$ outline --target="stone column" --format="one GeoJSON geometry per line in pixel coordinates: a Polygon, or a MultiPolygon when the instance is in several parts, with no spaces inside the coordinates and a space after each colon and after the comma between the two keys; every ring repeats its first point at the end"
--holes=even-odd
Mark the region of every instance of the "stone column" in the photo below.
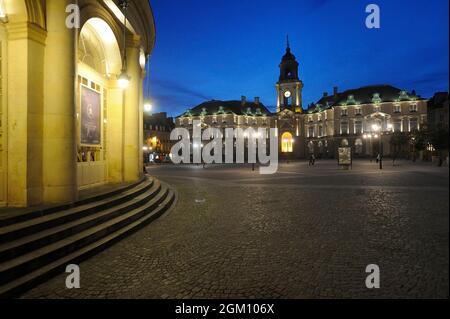
{"type": "Polygon", "coordinates": [[[43,141],[43,170],[44,202],[51,203],[71,202],[76,199],[77,194],[76,149],[74,86],[75,88],[75,29],[68,29],[65,24],[66,18],[66,6],[73,1],[68,0],[46,1],[47,23],[47,45],[45,57],[44,92],[44,118],[43,141]]]}
{"type": "Polygon", "coordinates": [[[143,151],[144,139],[144,134],[143,130],[144,122],[144,87],[143,85],[146,74],[145,70],[141,70],[141,74],[139,87],[140,91],[139,96],[139,124],[138,124],[140,128],[139,131],[139,159],[140,157],[139,166],[139,172],[143,172],[144,165],[143,160],[144,155],[143,151]]]}
{"type": "Polygon", "coordinates": [[[43,68],[46,32],[37,25],[26,22],[7,23],[8,43],[8,86],[6,90],[8,99],[7,106],[8,131],[7,154],[7,198],[8,206],[22,207],[40,204],[42,200],[42,128],[43,122],[42,118],[43,110],[43,68]]]}
{"type": "Polygon", "coordinates": [[[127,47],[127,72],[131,79],[129,87],[124,92],[125,105],[124,116],[124,136],[123,140],[124,146],[124,153],[123,157],[124,165],[124,181],[134,181],[138,179],[141,174],[142,170],[140,170],[142,158],[140,157],[142,149],[141,144],[143,143],[138,139],[141,135],[140,131],[143,130],[140,120],[141,119],[140,114],[140,95],[142,92],[142,81],[141,72],[142,72],[139,61],[140,51],[140,37],[135,35],[131,36],[128,36],[127,47]]]}
{"type": "Polygon", "coordinates": [[[108,136],[107,139],[107,148],[108,178],[108,182],[117,183],[123,182],[123,143],[123,127],[124,123],[123,119],[124,107],[124,94],[115,81],[111,81],[111,87],[108,91],[108,108],[107,131],[108,136]]]}

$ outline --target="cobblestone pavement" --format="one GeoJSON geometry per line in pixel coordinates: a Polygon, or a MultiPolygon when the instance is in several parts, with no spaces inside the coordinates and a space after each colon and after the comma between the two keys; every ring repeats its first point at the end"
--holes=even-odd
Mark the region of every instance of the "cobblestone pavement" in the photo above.
{"type": "Polygon", "coordinates": [[[319,162],[311,169],[303,162],[282,164],[278,173],[272,176],[263,176],[251,171],[251,167],[195,166],[154,166],[149,169],[150,173],[169,183],[178,191],[179,200],[175,209],[145,228],[81,264],[81,289],[65,290],[65,275],[60,275],[28,292],[23,298],[345,298],[349,297],[372,298],[424,297],[448,298],[449,234],[449,179],[448,168],[433,167],[420,163],[414,165],[404,162],[395,167],[387,162],[384,171],[378,171],[376,164],[364,161],[356,162],[352,171],[340,171],[334,162],[319,162]],[[366,266],[373,263],[379,265],[381,272],[381,289],[370,290],[365,287],[366,266]]]}

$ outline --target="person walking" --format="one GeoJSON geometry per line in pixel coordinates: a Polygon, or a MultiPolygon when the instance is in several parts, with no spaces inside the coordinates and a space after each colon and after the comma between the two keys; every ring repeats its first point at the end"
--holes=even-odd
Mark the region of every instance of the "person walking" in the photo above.
{"type": "Polygon", "coordinates": [[[309,161],[309,166],[313,166],[314,164],[314,154],[310,154],[309,161]]]}

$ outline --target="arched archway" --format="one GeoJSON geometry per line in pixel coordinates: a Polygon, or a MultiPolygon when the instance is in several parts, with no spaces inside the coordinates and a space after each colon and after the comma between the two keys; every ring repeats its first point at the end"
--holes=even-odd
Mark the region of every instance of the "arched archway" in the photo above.
{"type": "Polygon", "coordinates": [[[12,23],[18,23],[22,22],[25,23],[27,22],[32,23],[44,29],[46,28],[45,19],[45,13],[43,9],[43,4],[41,0],[3,0],[3,8],[8,18],[8,21],[12,23]]]}
{"type": "Polygon", "coordinates": [[[349,145],[349,143],[347,139],[342,139],[341,142],[341,146],[344,147],[348,147],[349,145]]]}
{"type": "Polygon", "coordinates": [[[108,165],[109,158],[108,154],[120,152],[120,139],[112,138],[109,122],[110,117],[120,118],[116,109],[116,116],[112,111],[111,104],[116,103],[119,93],[115,81],[122,68],[122,59],[119,44],[114,32],[109,24],[101,18],[93,17],[85,21],[79,35],[78,43],[77,70],[78,75],[77,92],[77,131],[79,135],[77,139],[78,150],[77,157],[78,173],[77,182],[79,188],[91,187],[108,181],[111,169],[117,169],[117,165],[108,165]]]}
{"type": "Polygon", "coordinates": [[[362,154],[363,150],[363,143],[362,139],[359,138],[355,140],[355,154],[362,154]]]}
{"type": "Polygon", "coordinates": [[[286,132],[282,134],[281,139],[282,140],[281,149],[282,153],[292,153],[293,151],[293,136],[290,132],[286,132]]]}
{"type": "Polygon", "coordinates": [[[111,27],[103,19],[97,18],[90,18],[82,27],[79,38],[78,60],[81,66],[85,65],[96,71],[100,75],[107,78],[110,78],[110,76],[119,74],[122,67],[121,53],[117,39],[111,27]]]}
{"type": "Polygon", "coordinates": [[[310,154],[314,154],[315,150],[314,143],[313,141],[309,141],[308,146],[308,151],[310,154]]]}

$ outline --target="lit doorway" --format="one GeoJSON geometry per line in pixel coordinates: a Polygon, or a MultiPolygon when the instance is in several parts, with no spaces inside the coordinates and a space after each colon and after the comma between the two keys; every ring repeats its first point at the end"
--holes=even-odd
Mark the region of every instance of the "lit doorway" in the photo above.
{"type": "Polygon", "coordinates": [[[293,151],[293,136],[291,133],[287,132],[286,132],[282,134],[282,148],[281,146],[282,153],[292,153],[293,151]]]}

